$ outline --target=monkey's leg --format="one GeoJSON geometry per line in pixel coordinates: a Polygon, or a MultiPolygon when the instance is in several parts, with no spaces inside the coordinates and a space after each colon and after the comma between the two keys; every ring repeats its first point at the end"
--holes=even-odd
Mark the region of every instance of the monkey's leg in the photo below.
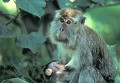
{"type": "Polygon", "coordinates": [[[106,59],[102,59],[101,63],[102,62],[103,63],[99,64],[98,68],[99,66],[99,70],[100,72],[104,78],[108,83],[114,83],[115,76],[117,76],[118,72],[115,68],[111,59],[107,58],[106,59]]]}
{"type": "Polygon", "coordinates": [[[106,81],[104,80],[102,76],[99,72],[100,71],[91,66],[85,66],[81,69],[80,73],[78,83],[106,83],[106,81]]]}

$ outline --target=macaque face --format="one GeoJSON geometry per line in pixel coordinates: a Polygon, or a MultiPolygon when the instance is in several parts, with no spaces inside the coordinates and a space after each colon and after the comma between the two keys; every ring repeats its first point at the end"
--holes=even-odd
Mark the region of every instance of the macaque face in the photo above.
{"type": "Polygon", "coordinates": [[[80,22],[82,18],[82,14],[77,10],[69,9],[63,9],[56,11],[56,14],[52,23],[51,22],[51,26],[50,31],[55,40],[59,41],[60,42],[65,42],[66,43],[71,41],[75,39],[76,38],[75,34],[76,36],[78,29],[81,27],[79,26],[83,23],[80,22]]]}

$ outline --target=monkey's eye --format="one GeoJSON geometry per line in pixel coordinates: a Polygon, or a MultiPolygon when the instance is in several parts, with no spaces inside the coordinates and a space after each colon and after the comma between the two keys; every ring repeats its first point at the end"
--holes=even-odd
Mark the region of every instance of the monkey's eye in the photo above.
{"type": "Polygon", "coordinates": [[[69,20],[65,23],[70,24],[71,24],[71,21],[69,20]]]}
{"type": "Polygon", "coordinates": [[[64,21],[64,19],[63,18],[58,19],[61,20],[59,21],[63,23],[64,21]]]}

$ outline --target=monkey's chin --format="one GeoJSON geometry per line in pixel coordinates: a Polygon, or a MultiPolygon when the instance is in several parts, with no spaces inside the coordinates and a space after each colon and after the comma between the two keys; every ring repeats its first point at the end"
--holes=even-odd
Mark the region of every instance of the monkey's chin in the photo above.
{"type": "Polygon", "coordinates": [[[68,41],[68,39],[66,38],[56,37],[55,40],[59,42],[67,43],[68,41]]]}

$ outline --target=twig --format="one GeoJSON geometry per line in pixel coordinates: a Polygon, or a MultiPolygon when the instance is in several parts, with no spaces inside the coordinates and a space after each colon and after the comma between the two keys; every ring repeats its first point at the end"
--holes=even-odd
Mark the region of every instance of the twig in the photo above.
{"type": "Polygon", "coordinates": [[[19,12],[16,16],[10,19],[5,25],[6,26],[17,19],[17,18],[20,14],[22,12],[19,12]]]}
{"type": "Polygon", "coordinates": [[[21,33],[26,34],[27,34],[27,32],[26,28],[24,24],[21,20],[18,20],[18,22],[19,22],[21,26],[20,29],[21,33]]]}
{"type": "Polygon", "coordinates": [[[0,15],[12,16],[15,17],[15,15],[9,14],[5,14],[0,12],[0,15]]]}

